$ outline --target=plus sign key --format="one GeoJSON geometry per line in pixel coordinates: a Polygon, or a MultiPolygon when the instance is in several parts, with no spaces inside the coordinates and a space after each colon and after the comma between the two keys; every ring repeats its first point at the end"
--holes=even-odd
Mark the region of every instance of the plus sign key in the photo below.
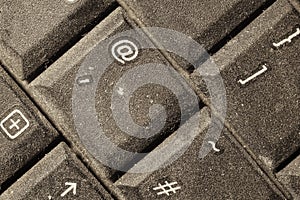
{"type": "Polygon", "coordinates": [[[16,138],[28,129],[30,125],[30,123],[28,119],[23,113],[20,109],[15,109],[7,115],[0,123],[0,126],[2,130],[10,139],[14,139],[16,138]]]}
{"type": "Polygon", "coordinates": [[[5,186],[8,179],[12,179],[14,174],[17,174],[26,164],[30,163],[42,153],[49,144],[53,143],[58,134],[51,126],[38,110],[26,96],[18,86],[13,81],[0,66],[0,194],[5,188],[5,186]]]}

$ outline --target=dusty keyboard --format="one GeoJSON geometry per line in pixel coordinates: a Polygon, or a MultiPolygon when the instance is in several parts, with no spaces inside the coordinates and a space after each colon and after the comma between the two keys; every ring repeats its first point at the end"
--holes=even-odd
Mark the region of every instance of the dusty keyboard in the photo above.
{"type": "Polygon", "coordinates": [[[59,54],[66,46],[71,44],[82,32],[85,29],[98,18],[104,18],[106,12],[114,2],[105,0],[103,1],[92,0],[74,1],[70,0],[62,1],[58,0],[49,2],[32,0],[24,2],[22,1],[7,1],[1,0],[1,30],[0,34],[1,42],[1,62],[16,76],[23,79],[28,78],[44,64],[46,66],[53,56],[59,54]]]}
{"type": "MultiPolygon", "coordinates": [[[[299,147],[300,138],[299,129],[299,84],[300,74],[298,64],[298,55],[300,44],[296,37],[292,39],[292,35],[300,31],[299,26],[299,14],[289,5],[282,1],[278,1],[261,15],[234,39],[224,46],[213,58],[219,67],[220,66],[223,79],[227,88],[228,120],[234,129],[254,152],[268,167],[274,169],[295,152],[299,147]],[[290,37],[292,40],[285,40],[290,37]]],[[[202,81],[196,78],[196,82],[200,83],[202,81]]],[[[197,77],[197,71],[194,75],[197,77]]]]}
{"type": "Polygon", "coordinates": [[[0,2],[0,162],[0,200],[43,199],[49,200],[64,199],[94,200],[99,199],[259,199],[266,200],[289,199],[300,199],[300,126],[299,121],[300,105],[300,61],[299,57],[300,39],[300,2],[296,0],[260,0],[256,1],[238,0],[201,1],[167,0],[116,0],[64,0],[51,2],[30,0],[24,1],[4,1],[0,2]],[[226,117],[222,116],[218,106],[213,103],[225,101],[226,117]],[[160,31],[152,34],[150,27],[156,27],[160,31]],[[226,93],[216,90],[210,89],[222,87],[226,93]],[[170,51],[171,46],[183,52],[170,51]],[[191,60],[183,58],[191,55],[191,60]]]}

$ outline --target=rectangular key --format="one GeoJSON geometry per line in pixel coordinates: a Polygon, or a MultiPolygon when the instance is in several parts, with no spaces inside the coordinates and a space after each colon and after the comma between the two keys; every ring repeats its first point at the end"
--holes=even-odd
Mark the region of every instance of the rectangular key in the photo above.
{"type": "Polygon", "coordinates": [[[105,12],[112,4],[113,0],[55,0],[51,1],[41,0],[30,0],[26,1],[16,0],[0,0],[0,61],[12,72],[18,77],[22,79],[28,78],[36,69],[46,62],[59,51],[69,42],[80,34],[82,30],[105,12]]]}
{"type": "Polygon", "coordinates": [[[112,199],[96,179],[91,175],[87,169],[78,159],[74,153],[73,154],[65,143],[61,143],[53,150],[48,154],[7,190],[0,196],[0,200],[5,200],[12,199],[16,200],[41,199],[49,200],[68,199],[72,200],[77,199],[81,200],[86,199],[112,200],[112,199]]]}
{"type": "Polygon", "coordinates": [[[0,186],[8,179],[29,162],[37,157],[47,146],[53,142],[58,135],[56,131],[51,126],[32,103],[5,72],[1,67],[0,69],[0,136],[0,186]]]}
{"type": "Polygon", "coordinates": [[[191,0],[187,1],[177,0],[138,0],[140,1],[132,0],[119,0],[120,4],[125,4],[138,18],[145,26],[154,27],[161,27],[170,29],[181,32],[192,38],[209,50],[242,22],[259,8],[267,2],[267,0],[258,0],[254,1],[242,0],[191,0]]]}
{"type": "MultiPolygon", "coordinates": [[[[268,184],[264,177],[256,170],[257,166],[253,166],[244,156],[245,154],[228,137],[228,133],[225,129],[218,141],[214,140],[205,139],[209,125],[211,121],[208,110],[206,108],[201,111],[200,115],[202,120],[195,134],[191,132],[192,128],[186,132],[181,133],[185,136],[185,140],[174,141],[174,143],[178,142],[179,145],[169,149],[171,151],[163,152],[158,156],[152,152],[126,174],[114,183],[118,187],[123,191],[124,198],[133,200],[142,199],[213,199],[217,200],[232,199],[258,199],[275,200],[284,199],[278,191],[273,186],[268,184]],[[159,162],[162,162],[162,167],[151,173],[129,173],[131,171],[140,167],[138,166],[152,166],[159,162]],[[199,156],[203,145],[207,148],[211,148],[211,152],[202,159],[199,156]],[[178,159],[171,162],[172,156],[177,154],[181,155],[178,159]],[[188,145],[185,151],[177,146],[188,145]],[[168,164],[163,167],[167,162],[168,164]]],[[[173,143],[173,138],[180,137],[172,135],[162,143],[158,148],[162,148],[171,144],[167,143],[173,143]]]]}
{"type": "Polygon", "coordinates": [[[289,0],[290,2],[299,13],[300,13],[300,1],[298,0],[289,0]]]}
{"type": "Polygon", "coordinates": [[[279,172],[276,175],[281,182],[287,187],[293,196],[294,199],[300,199],[300,189],[299,191],[300,185],[300,158],[299,156],[295,159],[283,169],[279,172]]]}
{"type": "MultiPolygon", "coordinates": [[[[99,50],[100,43],[106,39],[131,28],[125,19],[126,15],[121,8],[118,8],[75,46],[30,84],[29,88],[34,98],[47,112],[65,136],[70,140],[75,142],[77,146],[81,144],[81,139],[96,133],[92,141],[99,141],[98,145],[105,141],[112,141],[120,148],[125,149],[130,152],[140,152],[149,149],[156,139],[163,138],[174,131],[178,126],[195,113],[199,103],[196,95],[194,99],[188,98],[193,92],[167,61],[157,50],[147,50],[135,49],[134,46],[138,47],[141,43],[136,41],[136,38],[119,36],[103,46],[103,49],[99,50]],[[122,57],[114,57],[113,53],[124,50],[131,48],[132,52],[138,53],[131,60],[121,59],[122,57]],[[75,123],[74,118],[78,116],[83,118],[75,123]],[[113,63],[106,63],[109,58],[113,63]],[[80,107],[80,112],[74,111],[80,107]],[[106,53],[107,57],[100,57],[106,53]],[[114,52],[114,45],[117,49],[114,52]],[[101,137],[100,132],[104,134],[101,137]],[[82,130],[78,129],[82,126],[82,130]]],[[[115,163],[114,159],[126,163],[132,159],[114,152],[113,148],[100,150],[105,153],[105,158],[110,159],[109,163],[115,163]]],[[[98,147],[90,141],[86,141],[90,147],[89,152],[104,148],[104,144],[98,147]]],[[[81,152],[85,152],[83,146],[81,152]]]]}
{"type": "MultiPolygon", "coordinates": [[[[300,90],[299,86],[300,74],[299,61],[300,39],[300,16],[286,0],[279,0],[274,4],[235,38],[231,41],[212,58],[221,70],[221,74],[223,78],[227,93],[227,102],[228,106],[227,119],[230,123],[235,131],[242,139],[245,143],[270,169],[274,169],[283,161],[299,148],[300,140],[299,128],[300,114],[300,90]]],[[[209,96],[204,88],[197,70],[193,75],[197,84],[209,96]]]]}

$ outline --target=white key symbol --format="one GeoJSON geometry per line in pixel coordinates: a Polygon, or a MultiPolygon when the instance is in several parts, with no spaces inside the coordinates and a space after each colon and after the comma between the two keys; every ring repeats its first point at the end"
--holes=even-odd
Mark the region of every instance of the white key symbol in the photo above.
{"type": "Polygon", "coordinates": [[[293,39],[300,35],[300,28],[297,28],[296,32],[290,35],[288,38],[284,39],[281,41],[277,43],[273,43],[274,46],[278,48],[279,47],[285,44],[286,43],[291,43],[293,39]]]}
{"type": "Polygon", "coordinates": [[[170,196],[171,193],[176,193],[176,191],[181,189],[180,185],[179,187],[178,185],[177,187],[175,186],[179,184],[176,182],[169,183],[168,181],[165,181],[165,184],[163,185],[159,183],[158,185],[160,186],[153,188],[153,190],[162,190],[156,194],[159,196],[160,195],[165,195],[170,196]]]}
{"type": "Polygon", "coordinates": [[[244,80],[241,80],[241,78],[238,82],[243,85],[247,84],[248,82],[252,80],[258,76],[262,74],[268,70],[266,66],[266,65],[261,66],[264,68],[262,69],[256,73],[244,80]]]}
{"type": "Polygon", "coordinates": [[[134,60],[138,55],[138,49],[137,45],[133,42],[127,39],[126,39],[116,42],[112,47],[111,52],[114,58],[119,62],[123,64],[125,64],[125,62],[128,62],[134,60]]]}

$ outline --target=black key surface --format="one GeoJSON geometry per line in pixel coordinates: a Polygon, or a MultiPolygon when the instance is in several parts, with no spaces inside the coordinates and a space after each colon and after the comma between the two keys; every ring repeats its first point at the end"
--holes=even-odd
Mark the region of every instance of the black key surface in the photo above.
{"type": "Polygon", "coordinates": [[[36,165],[31,169],[7,190],[0,196],[0,200],[6,200],[10,199],[19,200],[35,200],[40,199],[51,200],[63,199],[75,200],[73,199],[88,200],[97,199],[101,200],[112,199],[100,184],[90,173],[87,169],[78,159],[74,153],[73,154],[65,143],[61,143],[48,154],[36,165]]]}
{"type": "MultiPolygon", "coordinates": [[[[160,137],[162,138],[171,133],[178,127],[179,123],[192,116],[196,107],[199,107],[197,96],[193,101],[186,97],[192,95],[193,92],[184,83],[183,79],[178,78],[177,74],[163,56],[156,50],[139,50],[138,55],[134,60],[125,64],[115,61],[110,66],[105,66],[99,56],[104,51],[110,52],[112,44],[105,46],[103,50],[98,53],[90,54],[97,46],[97,44],[109,37],[126,30],[131,29],[131,27],[124,18],[125,15],[121,8],[115,11],[68,52],[50,67],[29,85],[29,89],[33,97],[50,116],[62,132],[69,140],[80,144],[80,139],[76,133],[89,132],[86,134],[101,130],[95,126],[99,124],[107,138],[121,148],[131,152],[135,152],[148,151],[155,140],[160,137]],[[90,97],[84,95],[74,96],[74,88],[84,91],[92,91],[93,88],[97,88],[94,96],[90,97]],[[86,117],[75,125],[74,116],[85,116],[94,106],[97,112],[96,116],[86,117]],[[89,59],[88,71],[78,77],[77,73],[85,58],[89,59]],[[166,117],[166,121],[157,132],[153,131],[148,135],[148,127],[149,130],[157,124],[153,119],[161,121],[164,117],[166,117]],[[77,114],[72,107],[72,102],[79,102],[79,106],[90,105],[77,114]],[[146,65],[150,63],[157,63],[166,66],[162,68],[148,72],[152,68],[146,65]],[[152,113],[151,108],[157,104],[161,105],[166,112],[157,110],[152,113]],[[145,133],[145,139],[129,135],[132,129],[134,134],[145,133]],[[140,132],[133,128],[133,130],[131,124],[146,128],[140,132]],[[74,127],[81,124],[85,124],[85,129],[80,131],[74,127]],[[180,106],[177,97],[179,96],[185,98],[180,106]],[[101,75],[96,73],[98,69],[106,71],[101,75]],[[158,81],[164,81],[165,85],[156,83],[158,77],[160,77],[158,81]],[[172,86],[176,87],[177,93],[168,88],[172,86]],[[96,65],[91,61],[95,58],[98,59],[96,65]],[[115,97],[119,98],[118,102],[112,103],[115,97]],[[118,85],[122,80],[127,80],[124,84],[118,85]],[[160,76],[163,70],[167,76],[160,76]],[[137,82],[141,83],[136,89],[135,87],[137,82]],[[129,115],[120,117],[128,111],[129,115]],[[180,112],[181,105],[185,113],[180,112]],[[117,115],[118,123],[112,111],[117,115]],[[132,77],[126,79],[125,74],[132,77]],[[95,99],[95,102],[91,104],[91,99],[95,99]],[[94,117],[98,117],[97,121],[93,121],[94,117]],[[130,95],[130,90],[135,90],[130,95]],[[129,105],[125,106],[128,99],[129,105]],[[132,121],[127,122],[131,117],[132,121]],[[89,54],[95,57],[87,56],[89,54]],[[123,127],[119,125],[122,123],[123,127]]],[[[119,162],[128,161],[126,156],[116,154],[111,148],[101,151],[106,153],[107,158],[115,159],[119,162]]],[[[102,141],[103,137],[97,134],[93,140],[97,140],[102,141]]],[[[90,146],[95,149],[95,144],[90,146]]],[[[103,148],[102,144],[99,148],[103,148]]],[[[131,38],[134,43],[134,38],[131,38]]]]}
{"type": "MultiPolygon", "coordinates": [[[[257,167],[250,163],[246,158],[244,153],[228,137],[228,133],[225,129],[215,146],[216,151],[212,150],[207,156],[202,159],[199,158],[199,153],[210,123],[211,123],[208,109],[204,108],[201,112],[201,121],[195,137],[194,133],[188,132],[183,133],[188,139],[179,142],[180,144],[185,143],[191,139],[188,137],[194,138],[186,151],[175,161],[170,163],[164,169],[163,167],[151,173],[138,174],[129,172],[119,179],[114,185],[118,187],[123,191],[123,195],[128,199],[136,200],[141,199],[218,199],[263,199],[267,200],[284,199],[273,186],[269,185],[264,176],[261,175],[261,172],[257,171],[257,167]]],[[[168,157],[168,155],[175,155],[183,152],[179,149],[173,149],[175,152],[163,152],[160,157],[151,158],[151,153],[134,167],[152,165],[158,160],[168,157]]],[[[172,135],[167,139],[158,148],[169,145],[168,143],[174,136],[172,135]]],[[[211,142],[207,139],[206,142],[211,142]]]]}
{"type": "Polygon", "coordinates": [[[8,179],[29,162],[37,157],[47,146],[53,142],[58,135],[57,133],[32,103],[21,90],[6,73],[1,67],[0,69],[0,136],[0,186],[8,179]]]}
{"type": "Polygon", "coordinates": [[[140,1],[132,0],[119,0],[120,4],[125,4],[138,18],[145,26],[166,28],[181,32],[191,37],[202,45],[209,51],[217,42],[221,40],[242,22],[259,8],[267,2],[266,0],[246,1],[248,0],[191,0],[187,1],[177,0],[138,0],[140,1]]]}
{"type": "Polygon", "coordinates": [[[300,158],[299,156],[290,163],[283,169],[279,172],[276,175],[281,182],[287,187],[293,196],[294,199],[300,199],[300,189],[299,191],[300,185],[300,158]]]}
{"type": "MultiPolygon", "coordinates": [[[[236,133],[244,142],[245,146],[251,149],[259,159],[261,159],[269,168],[273,169],[295,152],[299,148],[300,140],[299,128],[300,98],[300,70],[299,66],[300,32],[300,20],[299,15],[286,0],[279,0],[274,4],[235,38],[231,41],[212,58],[220,69],[226,87],[228,108],[227,119],[236,133]]],[[[199,87],[209,96],[197,72],[194,73],[195,81],[199,87]]]]}
{"type": "Polygon", "coordinates": [[[16,76],[22,79],[27,78],[39,67],[50,59],[74,38],[78,36],[84,28],[91,24],[94,20],[103,14],[113,2],[112,0],[81,0],[77,1],[69,0],[55,0],[51,1],[41,0],[29,0],[25,2],[20,0],[0,0],[0,61],[16,76]]]}

